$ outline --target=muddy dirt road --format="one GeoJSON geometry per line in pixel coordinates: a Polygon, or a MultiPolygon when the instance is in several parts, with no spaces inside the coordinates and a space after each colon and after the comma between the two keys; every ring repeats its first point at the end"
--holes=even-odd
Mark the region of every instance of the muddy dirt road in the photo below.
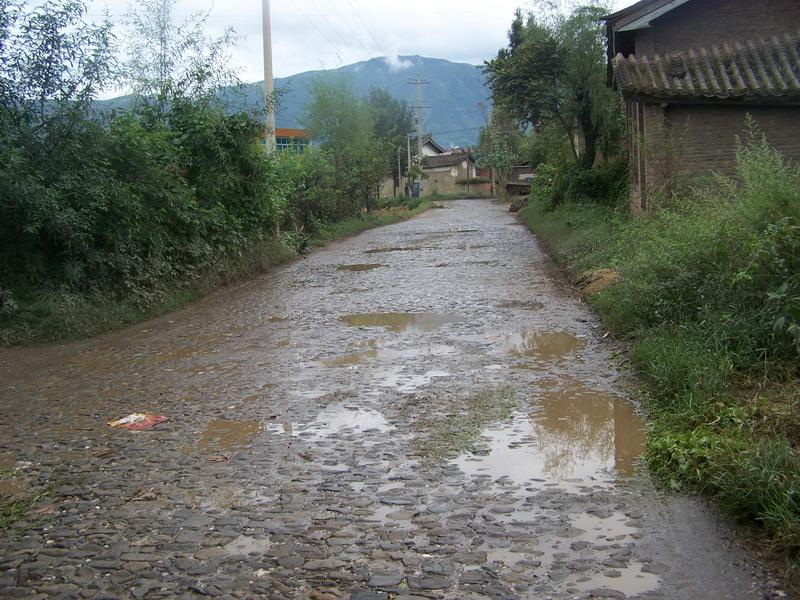
{"type": "Polygon", "coordinates": [[[553,282],[535,240],[503,207],[482,201],[458,201],[410,221],[350,238],[241,286],[220,291],[187,309],[122,332],[67,346],[0,351],[0,470],[0,493],[49,490],[31,514],[0,535],[0,596],[64,598],[177,597],[361,599],[396,598],[769,598],[780,594],[742,552],[731,546],[720,520],[693,500],[662,495],[638,469],[643,427],[623,393],[613,353],[587,308],[553,282]],[[170,419],[151,431],[137,433],[110,428],[106,422],[136,411],[161,413],[170,419]]]}

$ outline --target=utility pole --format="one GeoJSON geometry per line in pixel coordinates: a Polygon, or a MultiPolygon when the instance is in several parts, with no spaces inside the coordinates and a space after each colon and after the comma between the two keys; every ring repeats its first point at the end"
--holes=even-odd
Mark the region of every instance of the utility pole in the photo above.
{"type": "Polygon", "coordinates": [[[262,15],[263,21],[262,25],[263,43],[264,90],[265,96],[266,122],[265,140],[266,144],[266,149],[269,154],[273,154],[276,148],[275,135],[275,121],[274,90],[272,56],[270,5],[269,0],[262,0],[262,15]]]}
{"type": "Polygon", "coordinates": [[[401,146],[397,146],[397,185],[395,188],[395,192],[394,196],[397,197],[397,191],[401,186],[402,181],[401,162],[400,156],[401,154],[401,146]]]}
{"type": "Polygon", "coordinates": [[[417,159],[419,164],[422,165],[422,109],[430,107],[424,103],[422,97],[422,86],[430,84],[430,80],[425,80],[420,78],[418,73],[416,79],[408,79],[407,84],[416,86],[416,103],[413,105],[417,112],[417,159]]]}
{"type": "MultiPolygon", "coordinates": [[[[486,130],[486,135],[488,138],[489,143],[491,146],[491,132],[489,129],[490,126],[486,111],[486,104],[483,100],[478,103],[480,108],[485,122],[486,130]]],[[[495,185],[494,168],[490,163],[490,196],[494,197],[494,183],[495,185]]]]}

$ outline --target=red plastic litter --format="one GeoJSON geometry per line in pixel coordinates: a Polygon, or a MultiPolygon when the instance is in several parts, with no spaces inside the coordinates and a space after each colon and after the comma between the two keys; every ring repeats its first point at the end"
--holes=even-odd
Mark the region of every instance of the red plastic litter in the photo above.
{"type": "Polygon", "coordinates": [[[108,422],[108,426],[134,431],[139,431],[150,430],[159,424],[168,420],[166,416],[148,413],[132,413],[120,419],[108,422]]]}

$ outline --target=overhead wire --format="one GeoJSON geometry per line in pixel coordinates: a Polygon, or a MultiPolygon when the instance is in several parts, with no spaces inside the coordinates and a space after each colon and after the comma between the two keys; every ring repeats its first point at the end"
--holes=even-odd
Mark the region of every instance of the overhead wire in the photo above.
{"type": "MultiPolygon", "coordinates": [[[[342,66],[344,62],[338,48],[322,30],[310,19],[308,15],[303,12],[298,3],[296,6],[301,15],[306,19],[309,23],[328,43],[333,49],[335,53],[339,60],[339,65],[342,66]]],[[[320,57],[320,60],[324,63],[320,57]]]]}
{"type": "Polygon", "coordinates": [[[328,0],[328,2],[336,13],[341,21],[343,22],[353,37],[358,43],[364,51],[368,58],[372,56],[372,52],[366,47],[361,38],[350,25],[343,15],[338,9],[335,4],[334,0],[328,0]]]}
{"type": "Polygon", "coordinates": [[[338,28],[334,26],[328,18],[322,13],[314,0],[309,0],[309,2],[313,7],[317,14],[339,38],[342,42],[350,55],[355,58],[355,61],[358,62],[359,58],[349,47],[349,43],[340,32],[338,28]]]}
{"type": "Polygon", "coordinates": [[[372,33],[372,32],[366,24],[361,16],[350,0],[346,0],[360,22],[371,38],[380,52],[382,56],[388,56],[386,52],[383,49],[380,44],[372,33]]]}

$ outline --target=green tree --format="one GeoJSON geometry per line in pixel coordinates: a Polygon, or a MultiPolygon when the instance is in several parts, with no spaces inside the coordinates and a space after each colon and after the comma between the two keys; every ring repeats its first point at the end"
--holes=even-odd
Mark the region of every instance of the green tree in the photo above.
{"type": "Polygon", "coordinates": [[[205,32],[208,13],[193,13],[181,21],[177,19],[176,10],[179,0],[140,0],[127,12],[126,21],[129,31],[127,38],[127,57],[124,64],[122,81],[135,93],[140,109],[152,109],[156,121],[163,122],[173,100],[187,97],[195,101],[208,101],[216,98],[216,92],[224,86],[239,83],[235,73],[230,67],[229,50],[235,42],[235,32],[228,27],[220,38],[211,38],[205,32]]]}
{"type": "Polygon", "coordinates": [[[407,137],[413,130],[413,112],[406,101],[395,99],[386,88],[372,88],[366,98],[366,102],[371,112],[374,123],[374,135],[379,146],[376,150],[385,158],[384,168],[387,175],[391,174],[398,182],[401,175],[408,169],[406,147],[407,137]],[[400,158],[398,171],[398,148],[400,158]]]}
{"type": "Polygon", "coordinates": [[[375,123],[372,112],[366,102],[355,93],[345,80],[329,81],[318,79],[311,84],[311,99],[306,110],[306,125],[312,136],[319,144],[319,150],[332,167],[332,181],[330,187],[335,199],[335,214],[331,217],[340,218],[358,213],[362,207],[371,211],[381,178],[385,172],[386,164],[385,156],[381,156],[375,135],[375,123]]]}
{"type": "MultiPolygon", "coordinates": [[[[79,0],[56,0],[32,8],[24,1],[0,0],[0,108],[4,122],[28,126],[38,129],[49,124],[64,123],[65,119],[85,115],[98,91],[110,82],[116,67],[112,46],[111,25],[107,18],[100,24],[86,23],[86,4],[79,0]]],[[[5,134],[11,133],[6,127],[2,127],[5,134]]]]}
{"type": "Polygon", "coordinates": [[[619,113],[617,99],[605,84],[606,71],[604,31],[599,18],[609,10],[599,2],[576,8],[567,16],[555,12],[525,16],[518,11],[510,29],[508,47],[501,49],[495,59],[486,63],[485,70],[496,103],[508,106],[519,119],[537,128],[550,120],[558,123],[569,140],[573,160],[585,168],[591,168],[604,138],[619,130],[619,113]],[[576,133],[583,146],[576,143],[576,133]]]}

